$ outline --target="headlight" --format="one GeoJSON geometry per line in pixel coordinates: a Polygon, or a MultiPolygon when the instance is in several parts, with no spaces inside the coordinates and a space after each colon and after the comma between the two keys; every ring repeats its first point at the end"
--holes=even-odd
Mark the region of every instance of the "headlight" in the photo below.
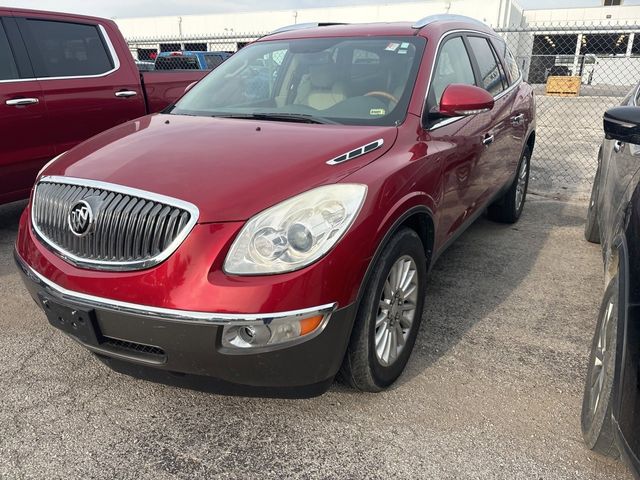
{"type": "Polygon", "coordinates": [[[260,213],[248,221],[234,242],[225,261],[224,269],[227,273],[242,275],[273,274],[293,271],[304,267],[316,261],[329,251],[341,238],[354,221],[366,197],[367,186],[358,184],[336,184],[316,188],[287,200],[260,213]]]}

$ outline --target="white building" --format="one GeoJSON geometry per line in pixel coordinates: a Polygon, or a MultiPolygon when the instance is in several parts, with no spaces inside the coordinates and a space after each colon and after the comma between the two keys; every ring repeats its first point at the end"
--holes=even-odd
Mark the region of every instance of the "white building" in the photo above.
{"type": "Polygon", "coordinates": [[[127,39],[153,39],[187,37],[199,37],[230,34],[265,33],[289,24],[312,22],[341,22],[348,23],[414,21],[431,14],[446,13],[466,15],[479,19],[492,26],[501,27],[520,23],[522,18],[522,10],[514,0],[453,0],[449,1],[435,0],[424,0],[417,2],[301,9],[297,10],[261,11],[240,13],[115,19],[124,35],[127,39]]]}
{"type": "Polygon", "coordinates": [[[623,0],[602,0],[603,5],[598,7],[523,10],[515,0],[423,0],[414,2],[272,11],[261,11],[225,14],[195,15],[115,19],[124,35],[131,42],[133,54],[143,60],[154,52],[180,50],[235,50],[256,37],[285,25],[312,22],[364,23],[369,22],[414,21],[425,16],[440,13],[448,13],[466,15],[480,20],[502,32],[530,82],[543,83],[549,74],[582,76],[585,84],[632,85],[640,76],[640,6],[624,5],[623,0]]]}

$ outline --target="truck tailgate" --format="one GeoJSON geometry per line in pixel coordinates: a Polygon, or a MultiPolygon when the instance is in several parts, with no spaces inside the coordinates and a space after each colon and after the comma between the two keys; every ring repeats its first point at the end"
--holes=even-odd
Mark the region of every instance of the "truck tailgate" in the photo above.
{"type": "Polygon", "coordinates": [[[181,96],[188,85],[203,78],[210,71],[198,70],[186,70],[184,71],[159,71],[141,72],[141,78],[145,93],[148,113],[155,113],[163,109],[181,96]]]}

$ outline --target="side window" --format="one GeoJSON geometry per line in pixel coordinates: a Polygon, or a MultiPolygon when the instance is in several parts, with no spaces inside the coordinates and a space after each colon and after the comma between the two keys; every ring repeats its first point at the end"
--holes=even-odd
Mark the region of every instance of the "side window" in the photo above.
{"type": "Polygon", "coordinates": [[[0,22],[0,80],[6,80],[17,79],[19,76],[13,53],[2,25],[0,22]]]}
{"type": "Polygon", "coordinates": [[[380,65],[380,58],[378,54],[366,50],[358,49],[354,49],[353,52],[352,64],[359,64],[380,65]]]}
{"type": "Polygon", "coordinates": [[[59,77],[96,75],[108,72],[114,65],[101,36],[98,27],[93,25],[31,19],[27,19],[26,23],[28,27],[31,39],[28,43],[29,52],[39,59],[35,64],[35,74],[39,77],[59,77]]]}
{"type": "Polygon", "coordinates": [[[509,84],[512,85],[519,79],[520,75],[520,70],[516,61],[511,52],[507,47],[506,43],[500,39],[494,39],[494,45],[504,60],[505,66],[510,80],[509,84]]]}
{"type": "Polygon", "coordinates": [[[482,86],[490,93],[495,96],[505,89],[506,79],[501,66],[498,62],[488,40],[482,37],[468,37],[469,42],[478,64],[482,86]]]}
{"type": "Polygon", "coordinates": [[[470,59],[463,41],[461,37],[455,37],[446,41],[441,48],[437,58],[437,61],[432,79],[431,90],[431,100],[435,102],[435,107],[439,106],[442,95],[447,86],[451,84],[464,84],[475,85],[476,83],[470,59]]]}
{"type": "Polygon", "coordinates": [[[205,62],[206,60],[207,69],[214,69],[218,67],[219,65],[223,63],[224,59],[219,55],[205,55],[205,62]]]}

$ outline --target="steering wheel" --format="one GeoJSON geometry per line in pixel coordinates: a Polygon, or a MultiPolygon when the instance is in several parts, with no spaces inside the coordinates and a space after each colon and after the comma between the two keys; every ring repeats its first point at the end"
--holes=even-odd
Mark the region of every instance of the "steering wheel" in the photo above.
{"type": "Polygon", "coordinates": [[[367,93],[363,96],[370,96],[381,97],[391,101],[395,103],[399,103],[398,99],[393,95],[387,92],[381,91],[371,91],[367,93]]]}

